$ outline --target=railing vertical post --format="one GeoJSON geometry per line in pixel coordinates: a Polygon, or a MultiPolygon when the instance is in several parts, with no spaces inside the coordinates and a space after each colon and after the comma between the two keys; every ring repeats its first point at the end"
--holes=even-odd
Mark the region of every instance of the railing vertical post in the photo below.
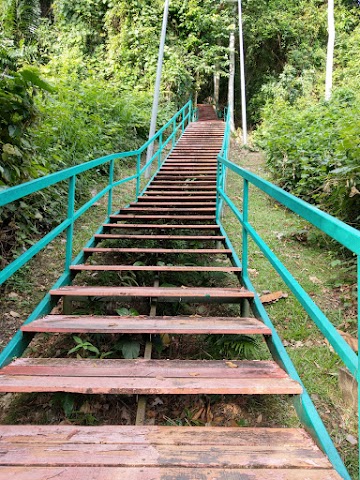
{"type": "Polygon", "coordinates": [[[110,216],[112,212],[113,196],[113,192],[114,172],[114,164],[115,160],[114,159],[110,161],[109,170],[109,183],[110,189],[108,195],[108,207],[107,212],[108,210],[108,216],[110,216]]]}
{"type": "Polygon", "coordinates": [[[172,149],[174,149],[176,142],[176,121],[177,117],[175,117],[173,121],[173,130],[172,145],[172,149]]]}
{"type": "Polygon", "coordinates": [[[248,278],[248,237],[247,226],[248,220],[249,198],[249,185],[248,180],[244,179],[243,192],[243,218],[244,224],[242,230],[242,259],[243,277],[248,278]]]}
{"type": "Polygon", "coordinates": [[[140,178],[141,160],[141,153],[139,153],[137,154],[137,158],[136,173],[137,171],[136,178],[136,200],[137,200],[140,193],[140,178]]]}
{"type": "Polygon", "coordinates": [[[75,199],[76,180],[76,176],[74,175],[69,178],[68,201],[68,213],[67,217],[71,222],[66,231],[66,242],[65,263],[65,270],[68,270],[72,262],[73,244],[74,221],[75,199]]]}
{"type": "Polygon", "coordinates": [[[163,133],[161,133],[159,137],[159,143],[158,147],[159,151],[158,158],[158,166],[160,169],[162,159],[163,141],[163,133]]]}
{"type": "Polygon", "coordinates": [[[218,157],[217,164],[217,171],[216,184],[217,182],[216,189],[216,220],[218,224],[220,222],[221,210],[221,197],[219,191],[222,185],[221,179],[222,165],[218,157]]]}

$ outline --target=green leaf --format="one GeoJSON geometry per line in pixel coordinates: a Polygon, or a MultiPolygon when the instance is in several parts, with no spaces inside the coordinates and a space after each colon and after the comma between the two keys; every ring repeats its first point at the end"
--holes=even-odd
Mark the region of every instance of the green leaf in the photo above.
{"type": "Polygon", "coordinates": [[[26,68],[28,69],[23,69],[19,71],[19,73],[23,78],[24,80],[41,89],[49,92],[53,92],[56,90],[52,86],[40,78],[40,77],[36,71],[32,69],[26,68]]]}
{"type": "Polygon", "coordinates": [[[74,401],[74,397],[70,394],[66,394],[63,399],[62,403],[62,407],[67,418],[70,417],[73,412],[75,403],[74,401]]]}
{"type": "Polygon", "coordinates": [[[116,313],[120,316],[128,316],[129,314],[129,310],[127,308],[123,307],[121,308],[116,310],[116,313]]]}
{"type": "Polygon", "coordinates": [[[137,341],[131,340],[127,340],[122,343],[122,345],[121,350],[124,358],[127,359],[134,359],[139,357],[140,349],[140,343],[137,341]]]}

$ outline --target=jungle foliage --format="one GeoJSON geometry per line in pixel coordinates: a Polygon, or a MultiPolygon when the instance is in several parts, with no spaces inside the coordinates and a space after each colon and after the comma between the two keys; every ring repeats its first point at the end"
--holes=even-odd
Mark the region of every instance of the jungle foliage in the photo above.
{"type": "Polygon", "coordinates": [[[326,41],[326,5],[321,2],[300,2],[296,7],[303,10],[298,19],[298,24],[303,22],[304,31],[298,30],[298,40],[294,42],[286,57],[281,73],[277,77],[273,75],[268,82],[264,82],[257,95],[253,97],[251,105],[258,104],[261,123],[256,135],[257,142],[267,153],[268,164],[275,178],[282,187],[358,228],[360,224],[360,189],[359,136],[360,118],[359,67],[360,9],[356,2],[340,0],[336,3],[335,11],[337,38],[335,48],[333,95],[328,103],[324,99],[326,41]],[[307,18],[308,26],[304,23],[307,18]]]}

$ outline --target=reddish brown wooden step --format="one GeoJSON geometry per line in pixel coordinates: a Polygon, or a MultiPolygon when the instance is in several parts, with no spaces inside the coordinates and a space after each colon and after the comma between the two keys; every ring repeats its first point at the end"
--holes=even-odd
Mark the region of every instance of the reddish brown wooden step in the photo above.
{"type": "Polygon", "coordinates": [[[177,225],[155,224],[122,224],[113,223],[109,224],[104,224],[103,226],[104,228],[139,229],[173,229],[196,230],[220,230],[220,226],[216,225],[206,225],[202,224],[198,225],[177,225]]]}
{"type": "MultiPolygon", "coordinates": [[[[168,186],[167,182],[165,185],[155,185],[157,184],[148,187],[147,191],[156,190],[165,190],[163,189],[173,190],[174,187],[170,185],[168,186]]],[[[180,186],[175,188],[193,189],[198,190],[199,187],[193,182],[183,182],[183,183],[179,185],[180,186]]],[[[202,185],[201,188],[202,191],[209,190],[214,190],[216,186],[212,185],[202,185]]]]}
{"type": "Polygon", "coordinates": [[[214,212],[216,207],[190,207],[192,208],[186,207],[168,207],[160,208],[162,207],[139,206],[132,206],[120,210],[121,213],[136,212],[183,212],[191,214],[195,214],[198,212],[214,212]]]}
{"type": "Polygon", "coordinates": [[[82,264],[78,265],[74,265],[70,267],[70,270],[75,271],[142,271],[165,272],[219,272],[228,273],[241,272],[241,269],[237,267],[227,267],[205,266],[175,266],[161,265],[163,266],[155,265],[148,265],[144,266],[136,265],[91,265],[82,264]]]}
{"type": "MultiPolygon", "coordinates": [[[[205,207],[207,206],[216,207],[216,203],[214,202],[192,202],[194,201],[185,202],[183,201],[177,202],[176,201],[166,206],[169,208],[173,206],[180,207],[193,207],[191,206],[198,207],[205,207]]],[[[139,202],[134,202],[129,205],[133,206],[164,206],[164,203],[160,201],[147,201],[147,197],[140,197],[142,198],[137,201],[139,202]]]]}
{"type": "Polygon", "coordinates": [[[103,240],[106,239],[127,239],[160,240],[164,240],[177,241],[181,240],[190,241],[224,241],[226,237],[222,236],[218,236],[188,235],[140,235],[132,234],[128,235],[106,234],[95,234],[94,238],[103,240]]]}
{"type": "Polygon", "coordinates": [[[74,333],[101,333],[105,334],[122,333],[138,333],[159,334],[163,333],[182,334],[250,334],[271,335],[271,330],[258,320],[253,318],[227,317],[190,317],[178,316],[174,317],[122,316],[97,316],[49,315],[21,327],[23,332],[74,333]]]}
{"type": "Polygon", "coordinates": [[[34,358],[21,358],[14,361],[0,371],[0,392],[67,392],[93,394],[145,394],[149,395],[170,394],[285,394],[302,394],[302,388],[299,383],[291,379],[274,361],[247,361],[177,360],[107,360],[58,358],[54,359],[34,358]]]}
{"type": "MultiPolygon", "coordinates": [[[[193,468],[185,467],[166,467],[166,478],[180,480],[198,480],[200,474],[202,480],[224,480],[228,478],[232,479],[261,480],[339,480],[342,478],[335,471],[326,469],[316,469],[312,470],[304,469],[277,469],[274,471],[266,469],[231,468],[224,467],[218,468],[206,467],[202,464],[201,468],[197,467],[193,468]]],[[[163,466],[159,467],[111,467],[107,466],[79,467],[74,466],[48,467],[31,466],[31,480],[48,480],[54,478],[57,480],[112,480],[119,478],[129,480],[164,480],[164,470],[163,466]]],[[[0,462],[0,475],[5,480],[29,480],[28,467],[18,466],[6,466],[2,467],[0,462]]],[[[43,448],[44,452],[40,449],[39,455],[44,456],[47,449],[43,448]]],[[[7,448],[13,448],[10,444],[7,448]]]]}
{"type": "MultiPolygon", "coordinates": [[[[184,190],[153,190],[149,189],[151,190],[146,190],[145,195],[149,195],[152,199],[155,195],[159,195],[160,197],[164,197],[164,201],[168,201],[172,198],[180,197],[181,196],[185,198],[189,198],[189,200],[198,199],[203,199],[208,198],[215,199],[216,197],[215,192],[210,191],[196,190],[192,191],[183,189],[184,190]],[[170,192],[176,197],[169,197],[170,192]]],[[[145,197],[148,198],[150,197],[145,197]]]]}
{"type": "Polygon", "coordinates": [[[156,193],[152,197],[150,193],[145,193],[145,195],[139,198],[137,202],[147,201],[147,202],[152,200],[156,202],[169,202],[173,201],[171,200],[184,202],[203,201],[208,202],[217,200],[215,194],[207,192],[204,196],[198,195],[200,196],[194,196],[196,192],[191,192],[187,193],[181,192],[181,196],[172,196],[168,193],[163,195],[159,195],[156,193]]]}
{"type": "Polygon", "coordinates": [[[340,480],[340,476],[333,470],[328,460],[304,430],[291,428],[175,427],[159,426],[110,426],[92,427],[68,425],[58,426],[12,426],[4,425],[2,429],[0,471],[1,478],[8,480],[113,480],[117,479],[134,480],[243,480],[340,480]]]}
{"type": "Polygon", "coordinates": [[[178,299],[182,300],[186,299],[193,302],[202,301],[209,302],[213,301],[222,302],[230,302],[235,303],[244,298],[254,298],[254,293],[241,288],[212,288],[190,287],[188,288],[176,287],[106,287],[98,286],[94,287],[82,286],[68,286],[49,291],[52,296],[85,297],[135,297],[167,299],[178,299]]]}
{"type": "Polygon", "coordinates": [[[127,247],[121,248],[92,247],[90,248],[85,248],[82,250],[86,253],[111,253],[109,252],[118,253],[139,253],[137,254],[145,253],[168,254],[207,254],[205,255],[213,254],[229,255],[233,252],[229,249],[209,249],[205,248],[197,249],[182,249],[160,248],[137,248],[139,247],[125,248],[127,247]]]}
{"type": "Polygon", "coordinates": [[[195,221],[204,220],[215,220],[215,215],[156,215],[134,214],[130,213],[128,214],[123,213],[116,215],[111,215],[110,219],[117,220],[131,219],[150,220],[150,219],[157,220],[168,220],[172,219],[181,220],[197,220],[195,221]]]}

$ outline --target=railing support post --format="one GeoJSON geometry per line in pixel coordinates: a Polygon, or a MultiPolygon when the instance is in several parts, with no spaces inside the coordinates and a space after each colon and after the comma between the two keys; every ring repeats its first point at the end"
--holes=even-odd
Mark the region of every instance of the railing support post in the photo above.
{"type": "Polygon", "coordinates": [[[159,143],[158,147],[159,151],[158,158],[158,167],[160,168],[162,160],[163,141],[163,134],[161,133],[159,137],[159,143]]]}
{"type": "Polygon", "coordinates": [[[73,245],[74,221],[75,200],[76,180],[76,176],[74,175],[69,178],[68,203],[68,213],[67,217],[71,222],[66,231],[66,241],[65,264],[65,270],[68,270],[70,266],[72,261],[73,245]]]}
{"type": "Polygon", "coordinates": [[[113,194],[113,190],[114,172],[114,159],[110,161],[109,170],[109,184],[110,188],[108,196],[108,207],[107,212],[108,210],[108,216],[110,216],[112,212],[113,194]]]}
{"type": "Polygon", "coordinates": [[[243,217],[242,240],[242,273],[243,277],[248,278],[248,235],[247,228],[248,220],[249,198],[249,185],[248,180],[244,179],[243,190],[243,217]]]}
{"type": "Polygon", "coordinates": [[[136,175],[136,202],[138,198],[140,193],[140,178],[141,160],[141,153],[139,153],[137,154],[136,175]]]}

